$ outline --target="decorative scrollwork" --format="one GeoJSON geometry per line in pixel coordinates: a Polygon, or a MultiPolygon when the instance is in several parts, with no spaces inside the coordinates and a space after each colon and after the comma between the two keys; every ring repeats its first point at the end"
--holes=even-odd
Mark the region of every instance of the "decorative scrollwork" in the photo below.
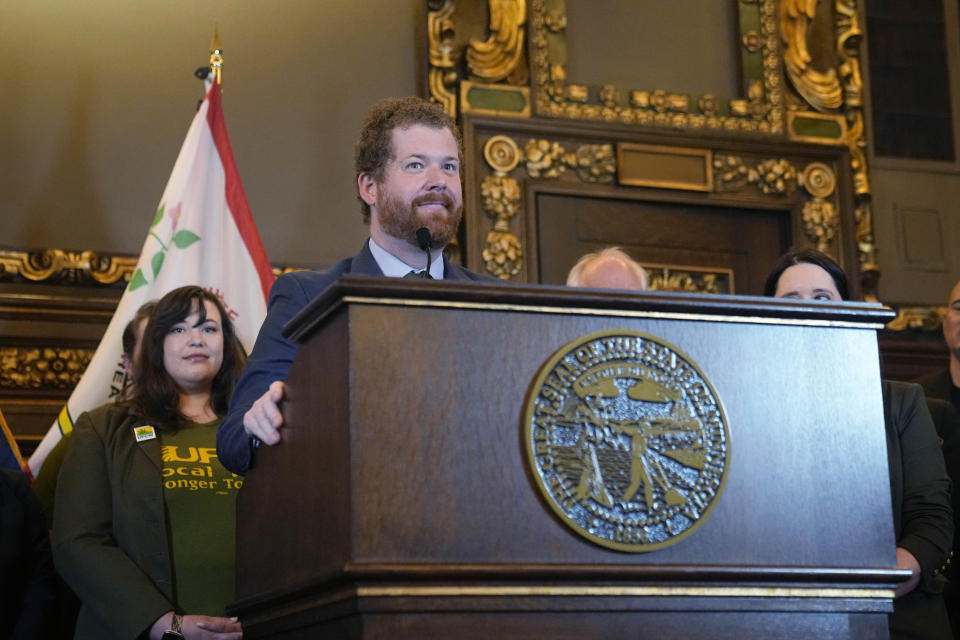
{"type": "Polygon", "coordinates": [[[115,256],[101,256],[92,251],[73,252],[56,249],[47,249],[35,252],[0,250],[0,280],[20,278],[36,282],[77,283],[94,283],[104,285],[124,284],[130,280],[135,269],[137,261],[137,257],[115,256]]]}
{"type": "Polygon", "coordinates": [[[521,67],[519,63],[523,60],[526,16],[526,0],[489,0],[490,21],[489,25],[490,33],[489,38],[483,42],[472,40],[469,44],[466,54],[467,63],[473,77],[489,82],[497,82],[505,79],[521,67]]]}
{"type": "Polygon", "coordinates": [[[807,46],[807,35],[810,25],[816,14],[817,0],[781,0],[781,28],[785,49],[783,57],[788,76],[800,95],[813,107],[820,111],[839,108],[842,104],[842,93],[835,69],[831,68],[824,72],[817,71],[810,66],[812,59],[807,46]]]}
{"type": "Polygon", "coordinates": [[[59,390],[71,389],[76,386],[94,354],[94,350],[71,348],[34,348],[0,347],[0,388],[23,390],[36,390],[40,389],[59,390]]]}
{"type": "Polygon", "coordinates": [[[445,111],[456,118],[457,112],[456,93],[452,88],[458,79],[453,52],[453,41],[455,30],[452,18],[454,7],[452,0],[443,0],[436,9],[429,10],[427,18],[427,31],[429,47],[429,67],[428,79],[431,98],[443,106],[445,111]]]}
{"type": "Polygon", "coordinates": [[[943,306],[937,307],[903,307],[897,310],[897,316],[885,326],[889,329],[899,331],[907,330],[922,331],[936,331],[941,328],[943,319],[947,312],[947,308],[943,306]]]}

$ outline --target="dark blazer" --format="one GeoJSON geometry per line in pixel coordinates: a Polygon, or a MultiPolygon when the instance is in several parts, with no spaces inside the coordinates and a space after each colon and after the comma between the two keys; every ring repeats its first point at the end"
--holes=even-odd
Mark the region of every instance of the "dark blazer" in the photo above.
{"type": "Polygon", "coordinates": [[[58,570],[82,601],[75,637],[102,640],[107,638],[130,639],[141,635],[164,613],[175,608],[172,602],[172,573],[164,509],[160,438],[137,442],[133,432],[134,427],[143,423],[116,405],[106,405],[79,416],[72,434],[57,486],[53,536],[54,559],[58,570]]]}
{"type": "MultiPolygon", "coordinates": [[[[309,271],[288,273],[277,279],[271,289],[267,314],[243,374],[233,394],[228,413],[217,434],[217,451],[219,459],[224,466],[235,473],[244,474],[252,464],[253,446],[243,427],[243,416],[274,381],[285,380],[298,349],[297,345],[283,337],[282,331],[287,322],[342,274],[383,275],[369,248],[369,243],[365,242],[361,251],[354,257],[343,260],[327,271],[319,272],[309,271]]],[[[494,280],[453,264],[444,256],[444,279],[459,281],[494,280]]]]}
{"type": "Polygon", "coordinates": [[[29,478],[25,473],[8,469],[0,469],[0,637],[15,640],[44,639],[52,633],[55,609],[55,575],[51,554],[47,527],[39,503],[31,492],[29,478]]]}
{"type": "Polygon", "coordinates": [[[914,591],[896,600],[890,620],[891,638],[925,638],[947,640],[952,636],[942,594],[944,573],[952,544],[953,522],[950,504],[950,481],[946,473],[940,443],[919,385],[883,380],[882,385],[894,524],[897,546],[907,549],[917,560],[921,568],[920,583],[914,591]]]}
{"type": "Polygon", "coordinates": [[[923,376],[916,379],[915,382],[923,387],[927,397],[937,398],[951,402],[952,380],[949,368],[945,370],[923,376]]]}
{"type": "MultiPolygon", "coordinates": [[[[946,603],[954,638],[960,639],[960,536],[958,532],[960,528],[960,414],[949,400],[928,396],[926,400],[937,432],[942,442],[942,450],[947,472],[953,483],[951,494],[954,523],[954,538],[952,550],[952,560],[945,573],[947,580],[943,594],[946,603]]],[[[950,384],[949,376],[946,383],[950,384]]]]}

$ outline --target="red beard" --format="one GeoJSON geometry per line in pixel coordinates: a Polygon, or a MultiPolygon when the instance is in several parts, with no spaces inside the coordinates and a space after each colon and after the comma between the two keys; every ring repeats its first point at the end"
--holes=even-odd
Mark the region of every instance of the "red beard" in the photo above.
{"type": "Polygon", "coordinates": [[[416,230],[425,226],[430,232],[435,247],[445,246],[454,238],[462,216],[462,205],[457,205],[452,197],[446,192],[424,194],[415,198],[408,204],[395,197],[391,194],[387,194],[377,212],[380,226],[389,235],[417,245],[416,230]],[[436,201],[443,202],[446,212],[442,214],[432,212],[421,217],[418,213],[418,204],[436,201]]]}

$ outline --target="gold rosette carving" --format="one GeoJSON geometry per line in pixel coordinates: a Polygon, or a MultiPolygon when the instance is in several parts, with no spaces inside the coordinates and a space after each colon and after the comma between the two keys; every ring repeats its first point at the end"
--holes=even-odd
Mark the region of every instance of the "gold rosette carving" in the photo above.
{"type": "Polygon", "coordinates": [[[513,170],[521,160],[521,153],[515,142],[507,136],[503,135],[498,135],[493,137],[484,145],[483,152],[485,160],[491,168],[498,172],[505,174],[513,170]]]}
{"type": "Polygon", "coordinates": [[[530,139],[524,147],[527,173],[534,178],[557,178],[565,172],[566,167],[563,162],[564,149],[559,143],[541,139],[530,139]]]}
{"type": "Polygon", "coordinates": [[[48,389],[71,389],[76,386],[94,354],[94,350],[70,348],[34,348],[0,347],[0,388],[27,390],[48,389]]]}
{"type": "Polygon", "coordinates": [[[750,182],[756,182],[760,190],[766,194],[788,195],[797,188],[797,173],[794,167],[785,159],[769,159],[761,162],[756,169],[756,177],[750,182]]]}
{"type": "Polygon", "coordinates": [[[591,144],[578,147],[575,155],[577,175],[585,182],[598,183],[607,183],[612,181],[616,171],[616,162],[612,144],[591,144]]]}

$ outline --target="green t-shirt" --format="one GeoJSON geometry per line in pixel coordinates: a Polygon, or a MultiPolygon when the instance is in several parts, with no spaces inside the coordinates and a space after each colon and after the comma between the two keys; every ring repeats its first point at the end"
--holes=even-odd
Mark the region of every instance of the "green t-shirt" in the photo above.
{"type": "Polygon", "coordinates": [[[220,420],[204,424],[185,422],[176,433],[161,433],[164,497],[168,539],[173,566],[174,600],[179,613],[222,616],[226,605],[234,600],[235,572],[235,507],[237,490],[242,486],[243,478],[226,470],[217,458],[215,439],[220,420]]]}

